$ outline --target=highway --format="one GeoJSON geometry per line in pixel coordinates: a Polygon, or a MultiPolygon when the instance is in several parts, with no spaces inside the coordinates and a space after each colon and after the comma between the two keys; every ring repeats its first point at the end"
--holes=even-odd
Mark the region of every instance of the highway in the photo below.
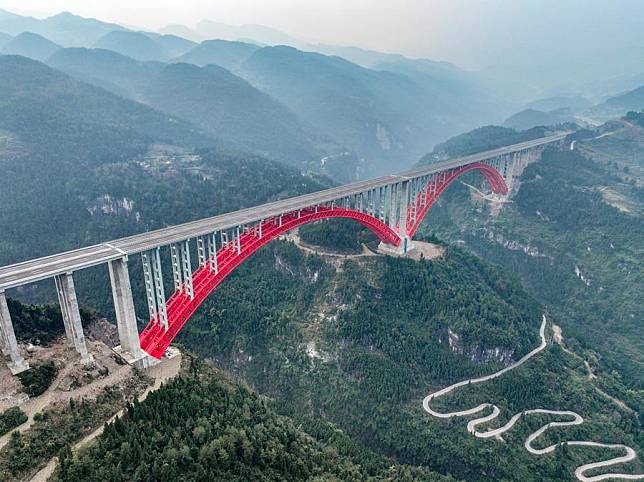
{"type": "Polygon", "coordinates": [[[233,212],[152,231],[58,254],[19,263],[0,268],[0,290],[19,286],[52,277],[56,275],[106,263],[111,260],[173,243],[246,224],[251,224],[257,221],[318,204],[328,203],[351,195],[453,168],[557,142],[565,138],[570,133],[566,132],[467,156],[443,161],[396,174],[353,183],[240,210],[233,212]]]}

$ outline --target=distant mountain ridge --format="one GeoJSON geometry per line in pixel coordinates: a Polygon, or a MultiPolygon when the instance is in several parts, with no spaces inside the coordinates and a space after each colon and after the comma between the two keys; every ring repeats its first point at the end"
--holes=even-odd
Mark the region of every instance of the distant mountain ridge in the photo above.
{"type": "Polygon", "coordinates": [[[65,12],[42,19],[17,15],[0,9],[0,31],[14,36],[24,32],[33,32],[65,47],[78,46],[87,46],[91,45],[104,35],[115,30],[128,30],[120,25],[82,17],[65,12]]]}
{"type": "Polygon", "coordinates": [[[239,72],[242,63],[261,47],[240,41],[229,41],[217,39],[204,41],[183,55],[173,61],[191,63],[200,66],[204,66],[210,64],[215,64],[225,68],[234,72],[239,72]]]}
{"type": "Polygon", "coordinates": [[[149,61],[164,61],[170,58],[156,40],[140,32],[116,30],[109,33],[97,40],[93,45],[94,48],[111,50],[132,58],[136,60],[149,61]]]}
{"type": "Polygon", "coordinates": [[[0,50],[0,54],[5,55],[19,55],[31,58],[37,60],[43,60],[51,56],[57,51],[61,49],[59,45],[37,34],[29,32],[23,32],[8,41],[0,50]]]}
{"type": "Polygon", "coordinates": [[[341,150],[331,139],[327,139],[282,104],[222,67],[211,65],[202,68],[192,64],[181,63],[141,62],[107,50],[94,49],[62,49],[49,59],[48,64],[78,78],[111,91],[119,95],[142,102],[158,110],[166,112],[195,124],[213,136],[238,149],[254,152],[276,160],[296,165],[304,169],[314,168],[321,169],[319,161],[322,156],[341,150]]]}
{"type": "Polygon", "coordinates": [[[525,130],[539,126],[550,126],[575,121],[574,115],[570,109],[566,108],[561,108],[546,112],[533,109],[526,109],[513,115],[504,121],[503,126],[519,130],[525,130]]]}

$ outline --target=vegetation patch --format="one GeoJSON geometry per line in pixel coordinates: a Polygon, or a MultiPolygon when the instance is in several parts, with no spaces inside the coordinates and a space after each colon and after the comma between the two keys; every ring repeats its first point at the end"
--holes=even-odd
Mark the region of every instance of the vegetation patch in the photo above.
{"type": "Polygon", "coordinates": [[[348,253],[361,253],[363,244],[377,244],[377,240],[375,235],[354,220],[344,219],[330,219],[308,224],[300,227],[299,232],[300,238],[304,243],[326,248],[332,251],[338,251],[348,253]]]}
{"type": "Polygon", "coordinates": [[[29,369],[17,375],[24,388],[26,393],[31,397],[34,397],[40,395],[46,391],[53,381],[57,373],[57,369],[53,361],[49,361],[36,365],[34,365],[29,369]]]}
{"type": "Polygon", "coordinates": [[[18,407],[11,407],[0,414],[0,436],[1,436],[12,430],[28,420],[27,415],[18,407]]]}

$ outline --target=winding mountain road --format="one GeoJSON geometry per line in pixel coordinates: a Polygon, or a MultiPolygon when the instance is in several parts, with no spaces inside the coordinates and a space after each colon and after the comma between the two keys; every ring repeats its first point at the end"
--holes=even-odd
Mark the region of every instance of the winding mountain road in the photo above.
{"type": "MultiPolygon", "coordinates": [[[[445,413],[437,412],[431,408],[432,400],[448,394],[456,389],[466,385],[482,383],[496,378],[522,365],[543,350],[547,345],[545,334],[547,322],[545,314],[539,331],[541,342],[539,346],[514,363],[493,374],[474,379],[470,379],[459,382],[428,395],[423,401],[423,408],[432,416],[446,419],[454,417],[472,416],[491,408],[492,412],[488,415],[476,418],[468,422],[467,428],[468,432],[479,438],[486,438],[497,437],[509,430],[525,415],[536,414],[552,415],[566,417],[568,420],[549,422],[528,436],[524,444],[526,450],[532,454],[539,455],[551,453],[557,448],[558,444],[551,445],[540,449],[532,447],[532,443],[550,428],[578,425],[582,424],[584,420],[579,414],[571,411],[540,409],[527,410],[516,414],[504,425],[498,428],[480,432],[477,427],[496,419],[500,413],[500,409],[492,403],[484,403],[467,410],[445,413]]],[[[568,441],[560,443],[570,446],[577,446],[596,447],[624,451],[625,455],[601,461],[583,465],[576,468],[575,475],[580,482],[596,482],[611,479],[634,480],[644,480],[644,474],[607,473],[591,476],[585,476],[586,472],[603,467],[611,466],[632,461],[637,457],[636,451],[626,445],[618,444],[610,444],[587,441],[568,441]]]]}

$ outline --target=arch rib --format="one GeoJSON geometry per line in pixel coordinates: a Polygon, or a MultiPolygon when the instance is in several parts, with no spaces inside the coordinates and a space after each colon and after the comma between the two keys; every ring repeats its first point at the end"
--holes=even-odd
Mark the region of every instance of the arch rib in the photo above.
{"type": "Polygon", "coordinates": [[[468,172],[475,170],[479,170],[489,183],[493,192],[498,194],[505,195],[508,193],[508,187],[502,175],[494,168],[487,164],[477,162],[456,168],[434,176],[416,196],[413,200],[407,211],[407,237],[412,238],[416,232],[426,214],[438,198],[451,183],[460,176],[468,172]]]}
{"type": "Polygon", "coordinates": [[[240,235],[240,247],[229,245],[223,247],[216,252],[216,264],[218,270],[211,270],[208,263],[199,267],[192,275],[193,299],[183,290],[176,290],[167,301],[168,326],[167,330],[153,318],[140,335],[141,348],[153,357],[159,359],[191,316],[216,287],[246,259],[270,241],[300,225],[327,218],[343,218],[354,219],[372,231],[383,243],[398,246],[402,240],[395,231],[380,220],[368,214],[352,209],[328,206],[315,206],[293,213],[285,214],[275,218],[265,220],[261,222],[261,229],[253,229],[240,235]]]}

